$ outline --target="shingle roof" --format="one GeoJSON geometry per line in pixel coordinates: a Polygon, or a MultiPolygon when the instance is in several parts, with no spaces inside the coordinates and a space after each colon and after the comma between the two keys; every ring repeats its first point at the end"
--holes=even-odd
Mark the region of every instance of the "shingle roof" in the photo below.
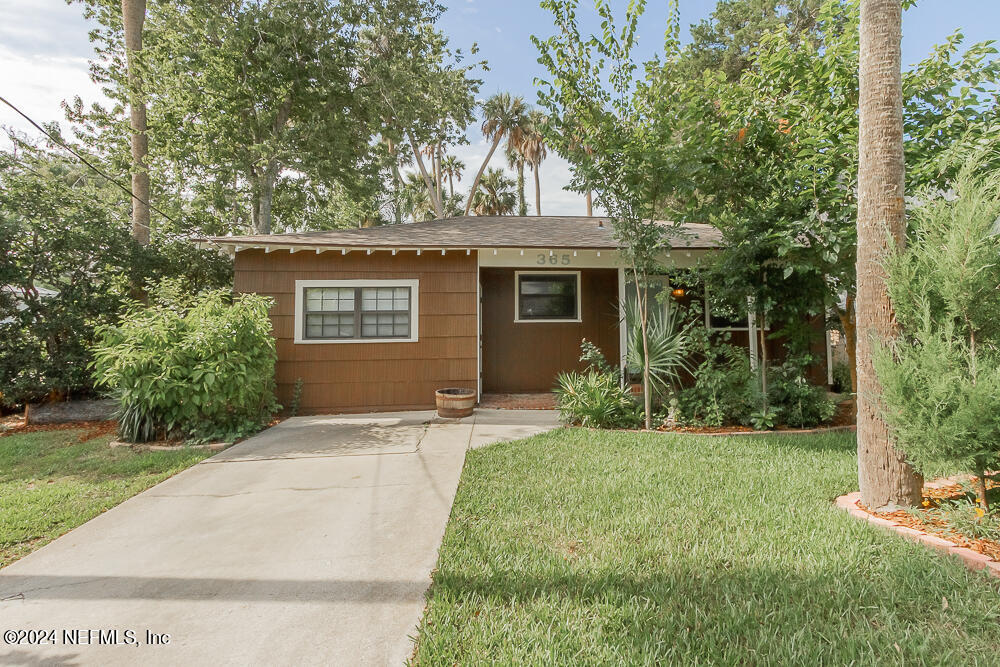
{"type": "MultiPolygon", "coordinates": [[[[330,246],[343,247],[500,248],[507,247],[605,249],[618,248],[612,233],[610,219],[601,217],[552,216],[458,216],[423,222],[363,228],[284,234],[216,237],[200,240],[229,245],[268,246],[330,246]]],[[[698,249],[717,248],[723,244],[720,232],[710,225],[691,223],[681,225],[671,239],[672,246],[698,249]]],[[[657,221],[663,225],[673,227],[671,223],[657,221]]]]}

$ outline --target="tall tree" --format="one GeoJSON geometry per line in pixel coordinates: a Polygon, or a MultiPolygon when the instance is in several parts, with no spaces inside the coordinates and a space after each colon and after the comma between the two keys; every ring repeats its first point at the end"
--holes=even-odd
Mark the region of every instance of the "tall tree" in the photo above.
{"type": "Polygon", "coordinates": [[[147,124],[147,112],[139,61],[143,43],[143,29],[146,13],[146,0],[122,0],[121,4],[126,54],[129,108],[131,133],[130,140],[132,163],[132,235],[135,240],[144,245],[150,242],[150,177],[147,162],[148,147],[147,124]]]}
{"type": "MultiPolygon", "coordinates": [[[[382,117],[382,133],[394,142],[407,144],[427,191],[435,216],[444,217],[446,207],[438,187],[442,186],[440,153],[435,157],[430,168],[425,164],[420,145],[458,145],[466,143],[465,128],[474,118],[475,96],[482,82],[470,75],[485,62],[463,64],[464,56],[460,50],[452,50],[445,35],[432,27],[440,8],[437,3],[427,0],[397,0],[405,5],[420,5],[423,18],[415,19],[399,12],[388,2],[380,13],[377,25],[371,30],[362,34],[362,42],[367,45],[361,76],[375,96],[374,102],[382,117]]],[[[470,53],[475,54],[477,49],[474,44],[470,53]]]]}
{"type": "Polygon", "coordinates": [[[680,66],[688,76],[700,77],[703,71],[721,71],[729,81],[736,81],[752,63],[762,38],[769,33],[781,31],[795,43],[808,37],[815,26],[819,7],[823,0],[720,0],[709,18],[691,26],[691,42],[686,48],[680,66]]]}
{"type": "Polygon", "coordinates": [[[683,100],[675,96],[674,80],[670,75],[678,55],[677,0],[670,1],[670,21],[664,42],[665,56],[639,65],[635,58],[638,20],[644,10],[645,2],[629,3],[620,22],[609,2],[595,0],[594,7],[602,21],[600,33],[588,35],[581,33],[577,0],[544,0],[541,6],[552,14],[556,34],[544,40],[532,36],[551,81],[538,80],[540,102],[550,113],[544,134],[560,154],[574,162],[574,189],[593,187],[599,204],[608,212],[629,276],[636,286],[638,323],[642,344],[645,426],[650,429],[652,417],[649,336],[649,276],[662,270],[661,257],[669,245],[667,237],[672,230],[654,222],[666,196],[677,196],[682,171],[672,150],[683,100]]]}
{"type": "Polygon", "coordinates": [[[444,176],[448,177],[449,189],[449,194],[451,198],[455,198],[454,184],[454,180],[461,181],[462,173],[466,166],[461,160],[454,156],[446,156],[442,162],[442,169],[444,176]]]}
{"type": "Polygon", "coordinates": [[[873,366],[873,344],[889,344],[898,337],[899,331],[887,289],[885,264],[887,256],[905,244],[905,184],[901,56],[902,0],[860,0],[859,132],[857,290],[856,313],[859,336],[857,343],[858,385],[857,433],[859,477],[862,502],[872,509],[916,505],[921,499],[922,480],[895,446],[882,412],[881,398],[882,388],[873,366]]]}
{"type": "Polygon", "coordinates": [[[472,207],[474,195],[478,192],[479,183],[492,157],[500,143],[512,133],[518,134],[523,124],[527,108],[522,98],[518,96],[512,96],[508,93],[499,93],[486,100],[483,106],[483,118],[481,129],[484,135],[490,143],[490,147],[474,179],[464,214],[468,215],[472,207]]]}
{"type": "Polygon", "coordinates": [[[539,171],[541,163],[547,156],[547,148],[542,130],[546,120],[545,114],[537,110],[533,110],[528,115],[528,120],[520,151],[524,156],[533,173],[535,192],[536,215],[540,216],[541,212],[540,197],[541,199],[539,171]]]}
{"type": "Polygon", "coordinates": [[[527,207],[525,193],[525,184],[524,171],[526,162],[526,158],[523,152],[523,146],[514,147],[508,146],[505,155],[508,166],[516,172],[517,178],[517,209],[519,217],[527,215],[527,207]]]}

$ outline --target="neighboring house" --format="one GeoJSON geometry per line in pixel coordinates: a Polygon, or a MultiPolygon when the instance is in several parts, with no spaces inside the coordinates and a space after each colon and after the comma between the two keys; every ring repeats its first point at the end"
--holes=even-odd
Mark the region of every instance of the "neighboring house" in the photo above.
{"type": "MultiPolygon", "coordinates": [[[[201,246],[223,248],[235,257],[234,291],[255,292],[275,298],[271,313],[277,345],[277,380],[280,401],[287,403],[299,378],[303,384],[299,409],[310,413],[418,409],[433,407],[435,388],[464,387],[483,393],[549,392],[559,371],[579,369],[580,343],[585,338],[599,346],[607,358],[624,364],[626,332],[620,307],[630,289],[608,219],[596,217],[475,216],[357,229],[288,234],[199,239],[201,246]]],[[[721,235],[711,225],[683,225],[681,238],[674,238],[668,260],[679,268],[694,266],[700,257],[720,247],[721,235]]],[[[706,309],[706,325],[731,331],[734,341],[757,351],[749,321],[721,322],[706,309]]],[[[815,373],[823,382],[826,368],[815,373]]],[[[772,358],[781,352],[768,346],[772,358]]]]}

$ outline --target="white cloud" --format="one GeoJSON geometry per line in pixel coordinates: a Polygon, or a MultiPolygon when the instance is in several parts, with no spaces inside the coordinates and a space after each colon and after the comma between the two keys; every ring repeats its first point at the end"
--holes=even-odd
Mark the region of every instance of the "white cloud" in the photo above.
{"type": "MultiPolygon", "coordinates": [[[[83,17],[79,5],[68,5],[61,0],[5,0],[4,22],[0,28],[0,62],[4,62],[3,96],[39,123],[64,120],[61,102],[79,95],[87,105],[95,101],[106,101],[98,86],[89,79],[88,60],[94,56],[87,36],[90,26],[83,17]]],[[[37,137],[38,132],[25,120],[5,105],[0,105],[0,124],[37,137]]]]}

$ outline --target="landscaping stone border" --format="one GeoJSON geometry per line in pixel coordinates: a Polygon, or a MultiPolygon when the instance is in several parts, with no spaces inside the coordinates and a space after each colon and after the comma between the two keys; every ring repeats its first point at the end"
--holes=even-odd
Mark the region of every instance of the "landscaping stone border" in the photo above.
{"type": "Polygon", "coordinates": [[[934,549],[941,552],[950,554],[960,559],[964,565],[971,570],[980,571],[984,570],[996,577],[1000,577],[1000,563],[983,554],[955,544],[942,538],[871,514],[859,507],[860,492],[853,492],[836,498],[835,506],[848,512],[851,516],[896,533],[910,540],[934,549]]]}
{"type": "Polygon", "coordinates": [[[222,442],[193,445],[178,444],[174,443],[168,444],[164,442],[140,443],[131,443],[120,441],[110,441],[109,446],[113,448],[126,447],[138,451],[175,451],[187,448],[201,450],[220,451],[228,447],[234,443],[228,443],[222,442]]]}

